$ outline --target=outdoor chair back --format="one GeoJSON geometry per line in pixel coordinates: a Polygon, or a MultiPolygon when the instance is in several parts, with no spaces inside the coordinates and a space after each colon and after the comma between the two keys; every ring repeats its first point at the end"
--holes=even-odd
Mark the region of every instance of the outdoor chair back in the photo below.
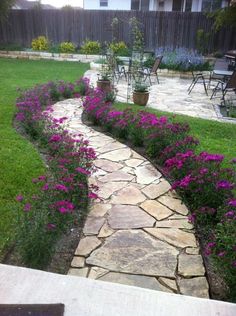
{"type": "Polygon", "coordinates": [[[196,74],[193,70],[193,67],[191,67],[193,65],[191,61],[189,59],[189,64],[191,68],[192,70],[191,69],[192,75],[192,81],[189,87],[188,88],[188,94],[190,94],[194,87],[197,83],[203,84],[206,95],[208,95],[207,90],[206,79],[202,72],[197,72],[196,74]]]}
{"type": "Polygon", "coordinates": [[[224,104],[225,104],[225,95],[229,92],[231,91],[236,93],[236,71],[235,69],[228,81],[226,82],[219,80],[216,86],[213,90],[213,92],[211,98],[211,99],[216,95],[217,91],[221,91],[222,95],[222,99],[224,104]]]}
{"type": "Polygon", "coordinates": [[[163,56],[159,56],[157,57],[156,57],[155,61],[151,69],[146,67],[145,66],[141,72],[141,73],[144,77],[144,81],[146,81],[148,77],[150,84],[151,85],[152,85],[151,76],[154,76],[156,78],[158,85],[159,83],[159,81],[157,72],[159,68],[162,61],[163,56]]]}

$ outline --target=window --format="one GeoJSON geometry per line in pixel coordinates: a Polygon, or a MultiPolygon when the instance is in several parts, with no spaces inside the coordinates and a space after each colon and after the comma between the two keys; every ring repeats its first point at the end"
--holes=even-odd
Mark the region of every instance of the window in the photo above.
{"type": "Polygon", "coordinates": [[[149,9],[149,0],[141,0],[141,10],[143,11],[144,10],[148,11],[149,9]]]}
{"type": "Polygon", "coordinates": [[[100,0],[100,7],[107,7],[108,5],[108,0],[100,0]]]}
{"type": "Polygon", "coordinates": [[[213,11],[221,8],[221,2],[223,1],[219,0],[203,0],[202,3],[202,11],[207,12],[211,12],[213,11]]]}
{"type": "Polygon", "coordinates": [[[147,10],[148,12],[149,8],[149,0],[131,0],[131,10],[147,10]]]}
{"type": "Polygon", "coordinates": [[[192,0],[186,0],[185,8],[185,12],[191,12],[192,6],[192,0]]]}
{"type": "Polygon", "coordinates": [[[182,0],[173,0],[172,12],[173,11],[182,11],[182,0]]]}
{"type": "Polygon", "coordinates": [[[131,10],[139,10],[139,0],[132,0],[131,3],[131,10]]]}

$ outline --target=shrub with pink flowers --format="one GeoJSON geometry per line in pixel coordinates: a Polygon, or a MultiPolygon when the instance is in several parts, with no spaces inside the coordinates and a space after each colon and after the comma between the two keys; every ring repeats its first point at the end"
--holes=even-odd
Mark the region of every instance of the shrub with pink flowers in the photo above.
{"type": "MultiPolygon", "coordinates": [[[[196,155],[195,150],[200,142],[197,139],[189,135],[189,125],[176,122],[165,117],[159,118],[155,115],[142,110],[135,114],[131,108],[124,111],[117,111],[111,104],[107,104],[99,90],[95,89],[84,100],[84,110],[88,117],[94,124],[102,126],[104,130],[112,133],[116,136],[132,142],[134,146],[142,146],[147,156],[151,158],[153,162],[159,165],[164,173],[172,181],[172,189],[176,190],[181,196],[183,200],[188,206],[191,212],[189,220],[195,223],[200,233],[204,231],[204,239],[209,238],[210,252],[223,268],[225,274],[229,271],[226,277],[230,286],[231,297],[236,285],[229,281],[231,279],[236,279],[236,252],[235,239],[236,235],[235,214],[234,204],[236,200],[234,196],[235,182],[235,170],[232,168],[224,168],[222,164],[224,157],[223,155],[204,152],[196,155]],[[214,236],[214,241],[211,241],[211,236],[214,236]]],[[[231,162],[235,165],[236,159],[231,162]]]]}
{"type": "Polygon", "coordinates": [[[83,139],[83,135],[73,135],[68,132],[65,127],[66,117],[56,119],[51,116],[52,109],[51,105],[57,101],[65,98],[78,97],[82,96],[90,91],[89,83],[87,79],[81,79],[74,84],[60,82],[37,86],[32,89],[22,93],[17,102],[18,111],[16,117],[20,124],[31,137],[36,140],[40,147],[46,151],[46,162],[48,166],[48,173],[32,180],[37,187],[38,193],[27,199],[21,195],[16,198],[22,206],[22,214],[19,219],[18,246],[24,263],[28,266],[36,268],[44,268],[48,263],[53,252],[54,245],[63,232],[67,232],[71,227],[79,222],[86,212],[88,198],[96,198],[95,187],[88,187],[87,182],[87,178],[93,170],[93,165],[92,163],[96,156],[94,151],[89,145],[88,141],[83,139]]]}

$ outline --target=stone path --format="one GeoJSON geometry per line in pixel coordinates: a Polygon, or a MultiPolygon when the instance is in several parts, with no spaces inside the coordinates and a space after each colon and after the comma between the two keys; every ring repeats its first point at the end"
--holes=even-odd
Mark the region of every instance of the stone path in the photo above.
{"type": "Polygon", "coordinates": [[[65,100],[54,105],[54,117],[68,116],[68,131],[84,133],[98,154],[95,163],[98,171],[90,177],[89,182],[99,186],[99,195],[102,199],[92,203],[83,231],[83,235],[77,248],[68,274],[81,276],[99,280],[143,287],[168,292],[203,297],[208,297],[208,285],[205,275],[205,271],[197,242],[195,238],[193,226],[187,220],[188,210],[178,197],[175,192],[171,192],[169,183],[163,178],[162,174],[153,167],[150,162],[123,144],[84,125],[81,120],[82,109],[80,100],[65,100]]]}
{"type": "MultiPolygon", "coordinates": [[[[209,90],[208,96],[204,93],[204,88],[202,84],[196,84],[190,95],[188,95],[187,90],[191,82],[191,79],[185,79],[174,77],[165,77],[165,73],[159,75],[160,84],[153,84],[150,88],[150,95],[147,107],[178,114],[181,114],[205,119],[218,120],[223,120],[219,115],[218,107],[220,104],[220,93],[218,93],[217,98],[210,99],[213,90],[209,90]]],[[[127,82],[121,79],[116,87],[118,89],[117,100],[121,102],[127,102],[127,82]]],[[[98,70],[88,70],[84,76],[90,78],[91,83],[96,87],[97,76],[98,70]]],[[[235,100],[235,95],[233,92],[226,97],[233,97],[235,100]]]]}

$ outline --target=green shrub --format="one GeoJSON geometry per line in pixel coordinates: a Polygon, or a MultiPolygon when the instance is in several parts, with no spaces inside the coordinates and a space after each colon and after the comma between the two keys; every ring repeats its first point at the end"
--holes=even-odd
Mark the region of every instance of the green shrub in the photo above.
{"type": "Polygon", "coordinates": [[[111,43],[108,48],[112,50],[114,54],[122,56],[126,56],[130,53],[129,52],[128,48],[124,41],[119,41],[121,42],[111,43]]]}
{"type": "Polygon", "coordinates": [[[81,47],[81,52],[85,54],[99,54],[101,50],[101,45],[98,41],[94,41],[86,40],[81,47]]]}
{"type": "Polygon", "coordinates": [[[45,51],[49,49],[49,40],[44,36],[40,36],[32,40],[31,45],[32,49],[34,50],[41,51],[45,51]]]}
{"type": "Polygon", "coordinates": [[[60,43],[59,49],[61,53],[74,53],[76,49],[75,45],[71,42],[64,42],[60,43]]]}

